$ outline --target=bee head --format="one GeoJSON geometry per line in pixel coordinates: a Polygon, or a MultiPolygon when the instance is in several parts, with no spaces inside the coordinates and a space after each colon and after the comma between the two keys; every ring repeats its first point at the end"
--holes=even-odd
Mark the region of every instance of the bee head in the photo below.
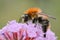
{"type": "Polygon", "coordinates": [[[24,22],[28,22],[26,21],[31,20],[31,16],[27,14],[25,14],[21,17],[24,19],[24,22]]]}

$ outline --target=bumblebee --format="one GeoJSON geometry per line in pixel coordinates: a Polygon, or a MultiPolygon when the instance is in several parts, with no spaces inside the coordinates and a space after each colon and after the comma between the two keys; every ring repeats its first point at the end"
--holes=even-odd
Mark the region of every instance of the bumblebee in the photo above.
{"type": "Polygon", "coordinates": [[[32,23],[36,23],[38,20],[38,23],[42,24],[42,30],[44,33],[44,37],[46,37],[46,33],[47,31],[50,27],[49,21],[48,18],[51,18],[56,19],[54,17],[47,15],[43,13],[42,14],[42,10],[38,8],[30,8],[23,13],[25,13],[23,17],[24,18],[24,22],[26,22],[30,20],[32,20],[32,23]]]}

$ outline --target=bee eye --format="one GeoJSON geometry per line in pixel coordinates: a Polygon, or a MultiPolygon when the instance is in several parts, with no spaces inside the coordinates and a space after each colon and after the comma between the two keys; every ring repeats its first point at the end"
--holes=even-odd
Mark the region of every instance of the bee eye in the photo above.
{"type": "Polygon", "coordinates": [[[28,15],[26,13],[24,16],[24,22],[28,21],[28,15]]]}
{"type": "Polygon", "coordinates": [[[31,16],[27,14],[25,14],[24,17],[24,22],[27,22],[30,18],[31,20],[31,16]]]}

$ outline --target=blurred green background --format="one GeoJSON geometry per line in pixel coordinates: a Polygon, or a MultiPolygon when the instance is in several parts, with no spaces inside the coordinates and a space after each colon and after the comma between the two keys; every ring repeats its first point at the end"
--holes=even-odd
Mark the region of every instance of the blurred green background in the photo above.
{"type": "Polygon", "coordinates": [[[58,38],[58,40],[60,40],[60,26],[59,28],[60,24],[60,0],[0,0],[0,28],[2,28],[5,24],[6,26],[6,23],[10,20],[14,20],[14,19],[18,21],[19,21],[20,16],[21,16],[26,9],[33,7],[37,7],[42,9],[44,13],[55,16],[57,19],[56,20],[50,19],[49,19],[51,23],[52,27],[51,28],[56,34],[58,38]]]}

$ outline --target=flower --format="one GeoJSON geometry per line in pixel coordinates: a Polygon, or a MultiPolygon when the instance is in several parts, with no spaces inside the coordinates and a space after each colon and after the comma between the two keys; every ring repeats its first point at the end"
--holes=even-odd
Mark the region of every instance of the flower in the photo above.
{"type": "Polygon", "coordinates": [[[31,22],[28,22],[28,25],[25,23],[22,24],[22,23],[19,23],[15,21],[12,23],[12,21],[10,21],[10,24],[9,24],[5,26],[6,28],[5,29],[3,28],[1,29],[1,31],[0,31],[0,38],[1,40],[57,40],[57,38],[56,38],[55,34],[50,29],[47,30],[47,32],[46,32],[46,38],[43,37],[43,35],[44,34],[43,31],[41,30],[41,25],[38,23],[38,25],[36,25],[36,27],[34,27],[35,26],[35,24],[32,23],[31,22]],[[40,27],[40,28],[39,27],[40,27]],[[3,29],[4,29],[4,30],[3,29]],[[5,30],[5,31],[4,31],[5,30]]]}

